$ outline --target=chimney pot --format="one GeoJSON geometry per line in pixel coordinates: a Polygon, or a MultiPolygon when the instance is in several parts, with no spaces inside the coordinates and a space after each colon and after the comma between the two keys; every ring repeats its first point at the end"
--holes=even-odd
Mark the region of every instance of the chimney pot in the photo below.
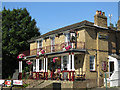
{"type": "Polygon", "coordinates": [[[100,16],[102,12],[100,11],[99,10],[100,14],[100,16]]]}
{"type": "Polygon", "coordinates": [[[98,9],[96,12],[96,15],[100,14],[99,13],[98,9]]]}
{"type": "Polygon", "coordinates": [[[105,16],[105,12],[102,12],[102,15],[105,16]]]}

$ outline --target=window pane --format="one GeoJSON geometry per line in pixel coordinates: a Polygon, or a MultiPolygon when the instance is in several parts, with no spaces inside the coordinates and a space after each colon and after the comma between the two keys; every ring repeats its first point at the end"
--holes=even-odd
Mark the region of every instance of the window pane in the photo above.
{"type": "Polygon", "coordinates": [[[39,43],[39,47],[42,48],[42,40],[40,40],[39,43]]]}
{"type": "Polygon", "coordinates": [[[94,70],[94,66],[95,62],[94,64],[95,56],[90,56],[90,70],[94,70]]]}
{"type": "Polygon", "coordinates": [[[67,70],[67,56],[63,56],[63,66],[64,70],[67,70]]]}

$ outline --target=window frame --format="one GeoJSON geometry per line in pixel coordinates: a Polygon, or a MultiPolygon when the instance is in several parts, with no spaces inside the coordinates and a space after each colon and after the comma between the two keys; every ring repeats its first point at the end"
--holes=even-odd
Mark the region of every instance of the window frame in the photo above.
{"type": "Polygon", "coordinates": [[[89,64],[90,66],[89,65],[90,70],[91,71],[95,71],[95,57],[96,56],[93,55],[89,56],[89,60],[90,62],[89,64]],[[91,61],[90,57],[91,58],[92,57],[94,57],[94,61],[92,63],[91,61]],[[91,70],[91,62],[93,65],[92,67],[94,68],[92,69],[91,70]]]}
{"type": "Polygon", "coordinates": [[[51,39],[51,52],[54,52],[55,48],[55,37],[54,35],[51,39]]]}
{"type": "Polygon", "coordinates": [[[39,48],[42,48],[43,46],[43,41],[41,39],[39,42],[39,48]]]}
{"type": "Polygon", "coordinates": [[[38,40],[37,43],[37,48],[42,48],[43,46],[43,40],[38,40]]]}

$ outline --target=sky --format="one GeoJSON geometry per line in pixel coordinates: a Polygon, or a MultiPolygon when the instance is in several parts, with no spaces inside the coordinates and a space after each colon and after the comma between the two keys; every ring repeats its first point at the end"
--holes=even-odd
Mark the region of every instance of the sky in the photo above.
{"type": "Polygon", "coordinates": [[[18,8],[26,8],[32,17],[32,19],[35,19],[37,23],[37,27],[41,29],[40,30],[41,34],[44,34],[50,31],[55,30],[62,27],[66,26],[83,21],[83,20],[87,20],[91,22],[94,22],[94,16],[96,12],[96,10],[100,10],[104,12],[108,19],[108,24],[109,22],[109,14],[112,14],[112,16],[111,20],[113,24],[117,23],[118,17],[118,2],[2,2],[2,10],[4,6],[7,10],[8,9],[12,10],[13,8],[17,9],[18,8]]]}

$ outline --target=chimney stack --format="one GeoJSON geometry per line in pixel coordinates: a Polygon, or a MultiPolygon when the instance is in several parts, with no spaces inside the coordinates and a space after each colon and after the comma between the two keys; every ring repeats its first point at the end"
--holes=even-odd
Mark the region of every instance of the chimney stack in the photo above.
{"type": "Polygon", "coordinates": [[[120,17],[119,15],[119,19],[117,23],[117,30],[120,30],[120,17]]]}
{"type": "Polygon", "coordinates": [[[99,11],[97,9],[96,14],[94,17],[94,23],[95,25],[107,28],[107,17],[105,16],[105,12],[99,11]]]}

